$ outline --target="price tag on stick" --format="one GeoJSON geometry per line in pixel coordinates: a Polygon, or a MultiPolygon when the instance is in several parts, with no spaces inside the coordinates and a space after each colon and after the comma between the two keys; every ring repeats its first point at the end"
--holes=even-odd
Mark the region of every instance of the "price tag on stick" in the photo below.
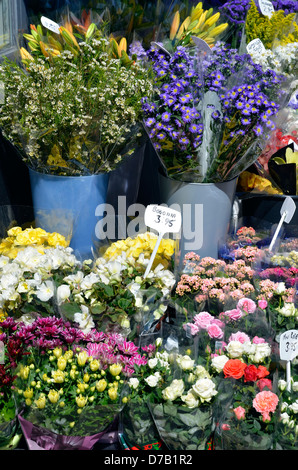
{"type": "Polygon", "coordinates": [[[291,221],[294,214],[296,210],[296,205],[294,201],[291,197],[286,197],[286,198],[281,208],[280,212],[281,218],[277,228],[272,239],[269,247],[269,251],[271,252],[281,228],[284,222],[288,223],[291,221]]]}
{"type": "Polygon", "coordinates": [[[44,27],[57,34],[60,34],[59,25],[55,22],[46,17],[42,16],[40,21],[44,27]]]}
{"type": "Polygon", "coordinates": [[[148,205],[145,211],[145,225],[150,228],[157,231],[159,234],[147,267],[144,276],[146,279],[151,268],[160,244],[163,237],[165,233],[179,233],[181,226],[181,213],[178,211],[164,206],[154,205],[148,205]]]}
{"type": "Polygon", "coordinates": [[[285,332],[280,336],[280,356],[281,360],[287,361],[286,367],[287,381],[287,390],[290,391],[291,389],[291,362],[298,354],[298,330],[289,330],[285,332]]]}

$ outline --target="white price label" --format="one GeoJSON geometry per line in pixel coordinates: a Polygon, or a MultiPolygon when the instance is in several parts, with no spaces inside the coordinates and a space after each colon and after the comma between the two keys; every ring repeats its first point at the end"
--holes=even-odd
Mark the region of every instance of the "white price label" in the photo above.
{"type": "Polygon", "coordinates": [[[178,211],[164,206],[154,205],[147,205],[145,212],[145,225],[153,229],[162,234],[169,233],[178,233],[181,227],[181,213],[178,211]]]}
{"type": "Polygon", "coordinates": [[[4,344],[1,340],[0,343],[0,363],[2,366],[5,362],[5,353],[4,344]]]}
{"type": "Polygon", "coordinates": [[[261,12],[264,16],[268,16],[270,18],[274,12],[274,7],[270,0],[259,0],[259,5],[261,12]]]}
{"type": "Polygon", "coordinates": [[[48,29],[57,34],[60,34],[59,25],[55,22],[43,16],[42,18],[41,16],[41,22],[44,27],[48,29]]]}
{"type": "Polygon", "coordinates": [[[280,340],[280,356],[281,360],[290,361],[294,359],[298,354],[298,330],[288,330],[281,335],[280,340]]]}
{"type": "Polygon", "coordinates": [[[251,54],[256,54],[261,53],[266,51],[265,47],[261,40],[258,38],[256,38],[248,43],[246,47],[248,53],[251,54]]]}

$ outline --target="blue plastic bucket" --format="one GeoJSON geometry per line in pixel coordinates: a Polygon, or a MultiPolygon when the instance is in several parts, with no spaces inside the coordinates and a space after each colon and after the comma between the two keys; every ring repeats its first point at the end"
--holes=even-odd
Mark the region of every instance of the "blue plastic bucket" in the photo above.
{"type": "Polygon", "coordinates": [[[105,173],[87,176],[62,176],[39,173],[29,168],[32,196],[36,226],[38,226],[49,232],[56,232],[60,233],[70,240],[70,244],[78,258],[85,259],[92,257],[92,253],[95,237],[95,228],[99,219],[95,214],[97,206],[106,203],[109,179],[109,173],[105,173]]]}

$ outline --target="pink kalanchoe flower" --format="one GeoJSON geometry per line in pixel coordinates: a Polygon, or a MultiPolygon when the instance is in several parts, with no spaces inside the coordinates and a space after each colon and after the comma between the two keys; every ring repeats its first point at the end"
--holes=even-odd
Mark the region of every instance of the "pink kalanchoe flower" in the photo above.
{"type": "Polygon", "coordinates": [[[245,415],[246,411],[243,407],[239,406],[238,407],[233,409],[234,412],[237,419],[240,420],[245,419],[245,415]]]}

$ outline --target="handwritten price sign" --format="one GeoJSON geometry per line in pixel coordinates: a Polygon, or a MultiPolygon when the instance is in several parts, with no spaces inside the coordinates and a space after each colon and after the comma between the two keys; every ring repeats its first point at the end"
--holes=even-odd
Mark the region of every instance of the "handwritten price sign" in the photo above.
{"type": "Polygon", "coordinates": [[[164,206],[152,205],[148,205],[146,208],[144,217],[145,225],[150,228],[157,231],[159,235],[145,272],[144,277],[145,279],[147,277],[151,268],[157,252],[158,248],[165,233],[179,233],[181,226],[181,213],[178,211],[164,206]]]}
{"type": "Polygon", "coordinates": [[[164,234],[168,232],[173,233],[178,233],[180,229],[181,225],[181,213],[175,210],[171,209],[167,207],[155,205],[150,205],[146,207],[145,216],[145,225],[150,228],[155,230],[160,233],[164,234]]]}
{"type": "Polygon", "coordinates": [[[298,354],[298,330],[288,330],[281,335],[280,340],[280,356],[281,360],[285,360],[286,362],[287,389],[289,392],[291,389],[291,362],[298,354]]]}
{"type": "Polygon", "coordinates": [[[270,18],[274,12],[274,7],[270,0],[259,0],[259,5],[261,12],[264,16],[268,16],[270,18]]]}
{"type": "Polygon", "coordinates": [[[290,361],[294,359],[298,354],[298,330],[288,330],[281,335],[280,340],[280,358],[283,360],[290,361]]]}

